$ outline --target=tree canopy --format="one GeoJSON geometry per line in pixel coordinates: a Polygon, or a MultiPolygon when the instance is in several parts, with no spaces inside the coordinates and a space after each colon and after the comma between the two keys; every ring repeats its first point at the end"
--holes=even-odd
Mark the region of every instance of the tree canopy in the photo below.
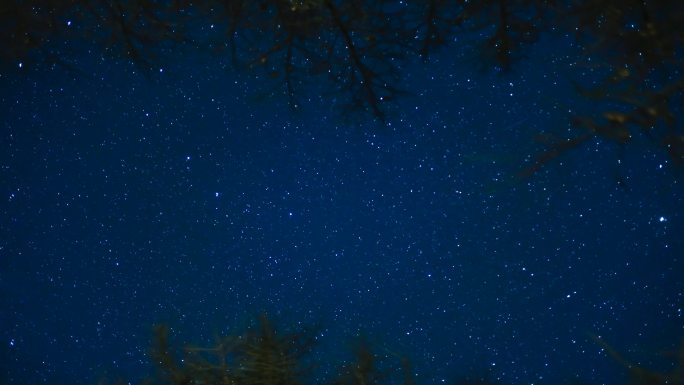
{"type": "MultiPolygon", "coordinates": [[[[156,327],[150,355],[157,372],[146,379],[144,383],[173,385],[194,384],[250,385],[301,385],[312,383],[312,367],[307,358],[315,348],[316,337],[312,329],[302,329],[285,332],[275,327],[266,315],[262,314],[255,326],[243,333],[216,337],[214,345],[209,347],[186,345],[180,354],[170,341],[169,328],[163,324],[156,327]]],[[[334,385],[415,385],[417,377],[413,371],[409,358],[372,345],[364,338],[359,337],[354,345],[351,360],[338,366],[332,378],[314,380],[334,385]]],[[[624,368],[629,383],[636,385],[671,384],[681,384],[684,379],[684,343],[678,350],[666,353],[667,361],[673,363],[672,369],[665,372],[652,369],[631,361],[606,342],[592,335],[592,339],[618,364],[624,368]]],[[[479,374],[470,373],[465,376],[448,382],[463,385],[477,384],[481,385],[501,383],[493,378],[494,372],[487,372],[479,374]]],[[[313,366],[327,359],[319,356],[313,366]]],[[[578,379],[585,374],[580,372],[578,379]]]]}
{"type": "Polygon", "coordinates": [[[402,65],[416,56],[428,61],[435,51],[447,49],[465,49],[456,37],[466,34],[477,37],[476,45],[486,66],[507,70],[522,60],[523,53],[542,36],[573,37],[572,41],[581,47],[582,55],[595,63],[594,80],[582,86],[584,79],[577,79],[579,95],[600,101],[603,111],[578,115],[572,120],[577,129],[575,136],[548,139],[547,150],[539,155],[522,174],[530,174],[561,153],[597,137],[623,145],[628,144],[634,135],[646,135],[667,152],[674,166],[684,166],[684,131],[681,125],[682,96],[684,89],[684,3],[678,0],[358,0],[343,1],[329,0],[193,1],[125,0],[10,0],[0,5],[0,58],[4,65],[24,67],[41,64],[73,66],[64,42],[96,42],[104,54],[126,58],[144,70],[149,70],[160,60],[169,60],[174,50],[184,46],[229,57],[235,68],[259,71],[280,82],[291,106],[299,109],[298,93],[304,85],[323,80],[336,99],[343,100],[347,111],[385,121],[390,105],[409,90],[401,89],[402,65]]]}

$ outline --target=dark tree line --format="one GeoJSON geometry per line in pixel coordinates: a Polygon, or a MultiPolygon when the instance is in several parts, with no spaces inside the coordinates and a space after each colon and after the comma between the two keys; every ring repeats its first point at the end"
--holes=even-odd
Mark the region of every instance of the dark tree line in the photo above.
{"type": "Polygon", "coordinates": [[[235,67],[257,71],[280,83],[292,107],[299,108],[298,94],[302,87],[313,82],[327,84],[331,94],[345,103],[345,110],[362,115],[367,113],[383,122],[391,104],[407,90],[400,89],[402,64],[418,56],[427,61],[436,50],[474,48],[458,46],[454,38],[464,35],[481,37],[476,47],[482,55],[482,64],[505,70],[517,64],[529,46],[545,35],[572,36],[595,65],[603,81],[577,87],[582,96],[598,100],[605,107],[601,113],[575,117],[574,124],[579,128],[574,136],[549,139],[546,149],[522,174],[530,174],[557,155],[597,137],[626,145],[634,135],[646,135],[668,152],[673,164],[684,167],[684,132],[681,121],[684,85],[684,2],[680,0],[367,0],[174,0],[6,0],[0,6],[0,58],[5,66],[27,66],[43,64],[73,66],[65,53],[65,43],[96,41],[102,53],[128,59],[145,71],[183,47],[212,52],[229,57],[235,67]]]}
{"type": "MultiPolygon", "coordinates": [[[[157,370],[155,374],[147,379],[145,383],[174,385],[191,384],[241,385],[303,385],[309,383],[318,363],[312,361],[310,355],[315,346],[316,338],[315,329],[302,329],[286,332],[276,329],[267,316],[262,314],[257,322],[244,333],[226,336],[217,336],[215,344],[210,347],[187,345],[180,351],[170,343],[168,327],[161,325],[156,328],[151,353],[151,358],[157,370]]],[[[392,362],[388,356],[373,351],[364,339],[359,339],[353,350],[353,361],[339,366],[336,375],[330,381],[330,385],[368,385],[399,384],[402,377],[404,385],[414,385],[414,377],[407,359],[395,360],[399,363],[392,362]]]]}
{"type": "MultiPolygon", "coordinates": [[[[207,347],[187,345],[180,350],[171,343],[168,327],[161,325],[156,328],[150,356],[157,372],[145,379],[144,384],[189,385],[193,384],[232,385],[303,385],[322,382],[332,385],[416,385],[417,378],[407,357],[373,346],[365,338],[359,338],[353,346],[351,361],[340,363],[331,378],[312,380],[316,366],[327,360],[320,356],[313,361],[311,355],[315,351],[316,336],[315,329],[302,329],[285,332],[276,328],[266,315],[262,315],[256,324],[243,333],[225,336],[216,336],[214,345],[207,347]]],[[[637,385],[684,384],[684,344],[677,350],[664,353],[668,361],[674,363],[667,372],[656,371],[631,361],[598,337],[592,336],[595,342],[618,364],[625,369],[630,384],[637,385]]],[[[458,385],[493,385],[501,383],[493,379],[495,373],[485,372],[466,376],[449,382],[458,385]]],[[[120,380],[117,384],[131,383],[120,380]]]]}

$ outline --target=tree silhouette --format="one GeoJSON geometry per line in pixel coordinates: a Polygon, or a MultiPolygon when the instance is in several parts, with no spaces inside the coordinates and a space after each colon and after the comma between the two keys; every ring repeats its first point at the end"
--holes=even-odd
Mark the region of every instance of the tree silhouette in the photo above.
{"type": "Polygon", "coordinates": [[[627,370],[630,384],[635,385],[649,385],[684,384],[684,340],[677,351],[667,352],[663,355],[671,356],[673,365],[672,371],[666,373],[656,371],[630,361],[619,352],[607,343],[594,335],[593,338],[607,353],[610,357],[627,370]]]}
{"type": "Polygon", "coordinates": [[[162,325],[155,328],[155,337],[151,356],[158,369],[157,374],[151,381],[170,385],[191,384],[256,385],[300,385],[306,369],[303,363],[303,358],[313,346],[313,336],[310,330],[303,330],[295,333],[279,334],[266,316],[262,315],[256,328],[241,334],[217,337],[213,347],[184,346],[182,360],[176,358],[169,343],[168,327],[162,325]]]}
{"type": "MultiPolygon", "coordinates": [[[[300,385],[313,383],[303,375],[308,372],[304,358],[313,351],[314,333],[307,329],[286,333],[278,332],[266,315],[262,314],[256,327],[244,333],[218,337],[213,347],[184,346],[181,360],[174,356],[174,349],[169,342],[169,334],[167,326],[158,326],[155,330],[154,343],[150,355],[157,368],[157,373],[144,382],[148,384],[186,385],[193,384],[239,385],[300,385]]],[[[395,353],[379,354],[373,350],[367,339],[360,337],[353,348],[353,361],[339,366],[339,371],[333,378],[317,379],[315,383],[323,382],[333,385],[416,385],[416,377],[409,360],[395,353]]],[[[630,361],[600,338],[592,335],[592,339],[604,349],[607,354],[625,369],[629,383],[635,385],[684,384],[684,343],[677,351],[667,352],[663,356],[672,357],[672,370],[665,372],[656,371],[630,361]]],[[[456,378],[454,384],[477,385],[501,384],[488,368],[485,372],[475,372],[456,378]]],[[[576,384],[580,377],[575,377],[576,384]]],[[[322,361],[327,359],[319,356],[322,361]]]]}
{"type": "MultiPolygon", "coordinates": [[[[306,366],[306,356],[311,352],[315,341],[313,329],[303,329],[288,333],[282,333],[277,330],[266,315],[262,314],[256,327],[241,334],[217,337],[213,347],[184,346],[181,360],[174,355],[174,348],[170,345],[168,327],[162,325],[155,327],[154,342],[151,351],[151,357],[157,369],[157,373],[145,382],[173,385],[195,384],[248,385],[301,385],[305,383],[305,375],[311,371],[311,366],[306,366]]],[[[355,361],[341,366],[338,374],[331,382],[337,385],[377,385],[388,384],[399,373],[403,374],[403,385],[414,385],[414,383],[408,360],[402,359],[400,369],[385,362],[380,355],[371,351],[370,346],[365,339],[360,338],[354,350],[355,361]]]]}
{"type": "Polygon", "coordinates": [[[543,35],[558,36],[574,35],[586,58],[592,58],[591,80],[577,79],[579,95],[597,100],[604,111],[577,115],[572,122],[578,129],[576,135],[550,140],[546,149],[520,175],[529,175],[564,152],[598,137],[621,145],[628,144],[635,135],[645,135],[668,152],[673,164],[684,167],[684,135],[680,118],[684,85],[684,2],[677,0],[413,0],[396,1],[376,0],[233,0],[193,2],[186,0],[165,1],[149,0],[11,0],[0,5],[0,57],[4,65],[25,66],[41,64],[75,66],[66,54],[65,42],[96,41],[104,53],[126,58],[143,70],[149,70],[160,60],[166,60],[176,47],[183,46],[228,55],[236,68],[258,71],[279,83],[293,108],[302,106],[297,96],[307,84],[326,84],[331,96],[342,103],[344,113],[369,114],[384,123],[388,109],[406,90],[401,89],[402,66],[417,55],[428,61],[434,50],[455,48],[454,38],[460,35],[477,36],[483,65],[507,70],[522,58],[525,49],[543,35]]]}
{"type": "Polygon", "coordinates": [[[615,108],[601,112],[599,117],[583,116],[577,117],[576,124],[594,136],[599,136],[620,144],[627,144],[635,134],[634,130],[640,131],[666,149],[675,166],[684,167],[684,132],[681,119],[677,119],[677,114],[681,114],[684,86],[684,59],[682,50],[684,46],[684,2],[673,0],[656,1],[638,0],[621,1],[613,0],[582,1],[569,10],[577,26],[579,42],[585,42],[587,53],[603,59],[602,69],[605,74],[603,81],[597,86],[588,89],[580,87],[580,93],[595,100],[606,102],[615,108]]]}

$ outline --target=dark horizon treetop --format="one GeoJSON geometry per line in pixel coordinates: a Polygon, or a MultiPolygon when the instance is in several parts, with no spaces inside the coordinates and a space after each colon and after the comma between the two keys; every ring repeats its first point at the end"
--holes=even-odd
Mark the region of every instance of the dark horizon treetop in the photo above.
{"type": "Polygon", "coordinates": [[[566,1],[540,0],[419,1],[321,0],[205,1],[201,2],[138,0],[5,1],[0,11],[2,45],[0,59],[4,66],[60,65],[78,71],[64,47],[79,47],[95,42],[88,52],[121,57],[133,63],[150,77],[157,62],[170,59],[184,47],[229,58],[235,68],[252,71],[278,83],[293,109],[299,109],[303,103],[297,98],[302,88],[319,83],[337,100],[342,100],[344,116],[361,117],[370,116],[384,123],[398,98],[411,90],[401,89],[402,65],[417,57],[427,61],[435,51],[451,49],[478,50],[484,67],[506,71],[522,59],[527,48],[544,36],[571,42],[580,48],[577,61],[590,63],[587,79],[576,79],[579,94],[597,101],[598,111],[579,112],[572,123],[579,129],[566,137],[546,136],[546,149],[521,172],[520,177],[530,175],[560,154],[598,137],[622,145],[627,145],[635,135],[644,135],[667,152],[674,166],[684,167],[684,132],[681,125],[681,111],[684,88],[684,3],[676,0],[588,0],[566,1]]]}
{"type": "MultiPolygon", "coordinates": [[[[303,385],[313,383],[327,383],[333,385],[415,385],[417,377],[405,352],[383,352],[362,336],[358,336],[353,346],[353,354],[349,363],[329,363],[329,358],[319,356],[312,361],[311,353],[315,350],[317,339],[313,329],[303,328],[285,331],[275,326],[266,313],[262,313],[250,329],[243,333],[215,337],[215,344],[207,348],[194,345],[185,345],[181,351],[171,341],[168,325],[159,325],[155,327],[150,356],[157,373],[146,378],[144,383],[177,385],[192,384],[249,385],[303,385]],[[314,367],[327,364],[337,368],[331,378],[316,378],[312,376],[314,367]]],[[[591,337],[628,375],[629,383],[634,385],[681,384],[684,379],[684,344],[680,345],[679,349],[669,354],[673,369],[666,372],[662,372],[631,361],[610,345],[596,336],[591,337]]],[[[461,385],[477,385],[502,384],[488,373],[468,373],[452,383],[461,385]]],[[[121,380],[117,384],[131,383],[121,380]]]]}

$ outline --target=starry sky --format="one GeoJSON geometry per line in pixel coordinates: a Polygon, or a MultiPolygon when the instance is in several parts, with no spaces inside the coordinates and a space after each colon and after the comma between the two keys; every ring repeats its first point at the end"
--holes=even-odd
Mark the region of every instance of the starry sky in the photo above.
{"type": "Polygon", "coordinates": [[[213,334],[239,332],[263,310],[284,326],[319,324],[318,340],[313,359],[322,362],[321,384],[350,354],[351,340],[363,332],[381,352],[394,352],[411,358],[419,385],[451,384],[462,375],[489,371],[504,384],[568,383],[575,375],[593,384],[612,383],[624,372],[590,336],[599,336],[631,359],[647,364],[662,365],[660,352],[675,349],[684,330],[684,237],[682,176],[647,138],[637,137],[625,148],[598,139],[567,153],[527,179],[512,178],[542,147],[534,140],[540,132],[571,133],[570,117],[593,106],[576,95],[572,81],[588,75],[571,50],[553,41],[541,41],[508,73],[478,68],[471,54],[453,46],[433,56],[430,62],[410,61],[402,65],[402,87],[412,93],[399,101],[383,126],[366,117],[347,123],[334,97],[311,86],[302,88],[301,107],[294,112],[266,76],[233,70],[215,57],[182,54],[158,65],[149,77],[130,64],[84,51],[74,59],[78,72],[56,66],[4,66],[0,78],[0,307],[1,376],[3,383],[92,383],[103,377],[129,379],[134,383],[151,371],[148,354],[154,323],[168,323],[177,342],[211,343],[213,334]]]}

